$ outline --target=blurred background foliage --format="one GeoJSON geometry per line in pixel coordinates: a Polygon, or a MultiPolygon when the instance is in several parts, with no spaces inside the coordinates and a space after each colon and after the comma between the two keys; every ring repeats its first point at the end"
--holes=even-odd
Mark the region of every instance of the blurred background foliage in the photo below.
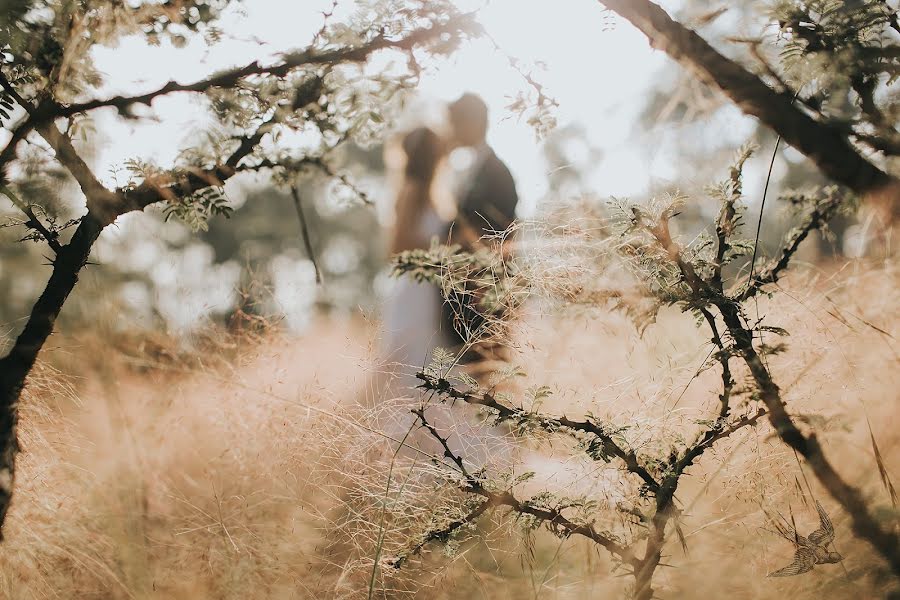
{"type": "MultiPolygon", "coordinates": [[[[165,220],[161,211],[121,218],[115,231],[103,236],[95,253],[97,264],[90,266],[61,318],[70,326],[94,322],[100,312],[127,327],[137,326],[183,333],[209,321],[229,324],[241,313],[283,316],[286,327],[301,331],[318,311],[346,315],[358,309],[377,310],[379,294],[387,282],[385,231],[391,220],[392,181],[384,160],[386,138],[378,133],[365,145],[348,144],[332,157],[331,165],[372,198],[375,207],[362,203],[355,191],[315,170],[305,171],[298,182],[315,256],[325,283],[316,287],[314,269],[303,245],[297,212],[291,196],[262,175],[225,185],[225,197],[234,211],[230,218],[211,218],[207,231],[194,236],[182,222],[165,220]]],[[[741,142],[754,139],[761,149],[747,167],[747,193],[750,203],[745,222],[755,227],[764,180],[775,139],[773,134],[669,61],[641,76],[648,81],[643,97],[632,98],[626,145],[611,149],[599,143],[590,123],[568,115],[544,138],[534,141],[543,171],[520,185],[523,217],[564,218],[565,210],[589,208],[603,218],[609,196],[600,174],[620,151],[632,153],[655,174],[644,190],[648,195],[678,191],[695,195],[724,168],[741,142]]],[[[16,335],[49,273],[40,243],[18,242],[26,230],[13,226],[0,228],[0,321],[5,339],[16,335]]],[[[662,3],[726,54],[750,61],[751,45],[736,40],[757,36],[771,21],[772,3],[763,0],[718,6],[698,0],[662,3]]],[[[19,182],[30,197],[39,197],[46,212],[60,223],[78,216],[78,207],[55,199],[76,190],[53,161],[32,147],[20,152],[22,167],[34,175],[19,182]]],[[[782,145],[776,161],[761,248],[773,247],[790,226],[774,200],[780,190],[820,184],[823,179],[802,155],[782,145]]],[[[222,33],[201,24],[214,19],[224,3],[202,3],[208,11],[175,27],[161,19],[143,25],[145,43],[177,46],[196,37],[212,38],[222,33]]],[[[848,227],[859,225],[851,218],[832,223],[833,237],[809,245],[806,257],[820,259],[842,253],[848,227]]],[[[718,210],[715,201],[690,203],[679,222],[687,234],[695,232],[718,210]]],[[[77,146],[90,160],[110,141],[89,122],[83,122],[77,146]]],[[[32,3],[22,0],[3,0],[0,25],[11,41],[17,35],[15,22],[32,3]]],[[[17,222],[13,205],[0,201],[0,218],[6,225],[17,222]]],[[[439,105],[427,97],[412,109],[431,113],[440,112],[439,105]]],[[[499,151],[517,175],[530,170],[503,153],[502,142],[499,151]]],[[[493,107],[492,123],[502,123],[516,116],[493,107]]],[[[582,77],[582,57],[572,57],[572,78],[582,77]]],[[[50,52],[45,48],[19,40],[35,52],[50,52]]],[[[602,6],[594,10],[603,19],[602,6]]]]}

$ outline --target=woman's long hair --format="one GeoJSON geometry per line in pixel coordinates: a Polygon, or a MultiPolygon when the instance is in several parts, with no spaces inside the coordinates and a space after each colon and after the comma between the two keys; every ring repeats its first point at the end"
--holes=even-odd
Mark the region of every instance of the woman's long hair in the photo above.
{"type": "Polygon", "coordinates": [[[431,187],[443,156],[443,144],[439,136],[428,127],[419,127],[406,134],[402,139],[401,147],[404,158],[403,178],[397,198],[395,226],[391,246],[391,253],[424,247],[429,241],[422,238],[419,224],[423,213],[432,203],[431,187]]]}

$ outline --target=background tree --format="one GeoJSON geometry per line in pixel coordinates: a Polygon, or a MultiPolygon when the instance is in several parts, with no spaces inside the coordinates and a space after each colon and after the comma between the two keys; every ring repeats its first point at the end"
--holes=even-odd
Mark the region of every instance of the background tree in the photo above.
{"type": "Polygon", "coordinates": [[[299,170],[313,168],[332,174],[327,155],[349,139],[364,139],[383,127],[387,111],[417,79],[419,53],[448,53],[467,35],[477,32],[472,20],[444,2],[376,2],[364,4],[348,23],[325,23],[309,45],[266,64],[256,61],[186,83],[172,81],[159,88],[131,95],[96,97],[102,79],[91,63],[91,47],[112,43],[124,35],[140,33],[152,41],[164,37],[179,45],[187,35],[203,34],[213,43],[219,34],[215,21],[230,4],[227,0],[130,4],[108,1],[84,2],[58,1],[13,3],[2,24],[6,44],[0,78],[2,117],[11,137],[0,152],[3,192],[25,216],[20,224],[50,247],[52,272],[20,335],[0,363],[0,523],[8,510],[13,488],[16,442],[17,400],[39,353],[102,232],[124,214],[161,204],[166,216],[183,220],[194,230],[206,229],[206,220],[232,212],[222,190],[224,183],[241,172],[271,171],[275,180],[290,186],[299,170]],[[128,180],[114,189],[103,185],[84,159],[73,138],[80,124],[95,111],[109,107],[127,118],[140,118],[134,107],[151,104],[155,98],[174,93],[205,94],[218,124],[210,139],[183,152],[176,168],[165,170],[140,159],[131,160],[128,180]],[[59,164],[77,184],[81,193],[60,199],[74,219],[58,222],[47,198],[30,194],[28,183],[59,164]],[[372,54],[393,50],[403,66],[391,74],[368,75],[363,67],[372,54]],[[38,165],[24,163],[18,154],[24,145],[48,148],[49,152],[38,165]],[[314,141],[302,148],[276,141],[287,132],[309,135],[314,141]]]}
{"type": "MultiPolygon", "coordinates": [[[[886,3],[862,3],[854,6],[824,2],[771,2],[765,1],[716,5],[690,1],[679,4],[676,19],[697,31],[718,52],[751,71],[775,90],[805,96],[825,105],[825,113],[818,116],[821,121],[835,120],[838,128],[853,120],[864,131],[867,127],[859,96],[847,79],[846,69],[858,70],[857,80],[868,80],[888,112],[892,99],[890,68],[882,59],[864,59],[873,44],[894,43],[895,32],[885,25],[891,9],[886,3]],[[832,39],[830,50],[818,45],[808,45],[801,32],[817,28],[832,39]],[[869,50],[853,49],[854,45],[871,45],[869,50]],[[822,22],[813,23],[813,15],[822,22]]],[[[689,70],[662,72],[643,117],[644,125],[657,141],[661,134],[676,153],[684,158],[692,173],[707,173],[721,163],[716,157],[727,156],[735,142],[727,136],[709,135],[723,126],[716,123],[733,123],[735,107],[717,87],[706,85],[689,70]],[[695,152],[694,139],[703,138],[706,152],[695,152]]],[[[764,151],[756,158],[761,180],[771,161],[777,167],[768,187],[772,192],[828,182],[810,159],[802,159],[794,148],[777,142],[779,132],[754,119],[755,138],[764,151]],[[770,161],[772,148],[778,159],[770,161]]],[[[863,227],[852,227],[855,218],[837,217],[830,225],[830,235],[815,235],[818,256],[846,252],[857,256],[861,240],[854,232],[869,224],[868,233],[889,215],[862,211],[863,227]]],[[[763,216],[761,248],[776,251],[778,238],[790,229],[771,213],[763,216]]],[[[874,153],[866,144],[856,144],[862,154],[881,166],[892,161],[890,154],[874,153]]],[[[759,209],[759,201],[750,206],[751,214],[759,209]]],[[[891,126],[884,133],[890,136],[891,126]]]]}

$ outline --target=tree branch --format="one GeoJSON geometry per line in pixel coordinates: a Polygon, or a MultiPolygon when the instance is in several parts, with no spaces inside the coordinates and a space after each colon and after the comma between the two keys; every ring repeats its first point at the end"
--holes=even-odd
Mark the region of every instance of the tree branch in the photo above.
{"type": "Polygon", "coordinates": [[[712,332],[712,340],[717,349],[716,357],[722,368],[722,394],[720,394],[720,404],[719,419],[723,419],[728,416],[730,409],[730,398],[735,384],[730,367],[730,354],[719,332],[714,315],[705,307],[701,307],[700,312],[706,320],[712,332]]]}
{"type": "Polygon", "coordinates": [[[55,126],[55,119],[107,106],[124,110],[136,103],[149,104],[155,97],[177,91],[202,92],[211,88],[234,86],[242,79],[254,75],[284,76],[297,67],[345,62],[362,62],[375,51],[390,48],[408,50],[448,34],[460,36],[468,27],[474,29],[474,21],[468,14],[431,27],[418,29],[399,39],[388,39],[382,35],[362,46],[325,51],[309,50],[289,54],[279,63],[267,67],[254,62],[244,67],[223,72],[192,84],[169,83],[157,90],[136,96],[122,96],[61,106],[48,97],[34,106],[17,95],[13,97],[28,111],[28,116],[14,131],[11,139],[0,153],[0,175],[15,156],[18,143],[33,129],[37,129],[55,151],[58,160],[69,170],[87,197],[88,210],[68,244],[59,247],[47,285],[33,307],[27,323],[8,354],[0,360],[0,532],[11,501],[15,475],[15,459],[18,448],[16,428],[18,415],[17,404],[27,377],[50,334],[62,307],[77,282],[80,270],[87,262],[93,245],[104,228],[121,215],[168,199],[183,198],[212,185],[221,185],[240,170],[240,161],[250,154],[271,126],[271,122],[265,122],[253,133],[239,143],[237,148],[224,162],[210,169],[192,169],[167,177],[165,181],[149,179],[133,189],[107,190],[97,179],[72,146],[71,140],[55,126]]]}
{"type": "Polygon", "coordinates": [[[271,75],[282,77],[298,67],[364,61],[374,52],[385,49],[410,50],[419,45],[438,38],[444,34],[460,34],[474,28],[474,21],[471,15],[462,15],[449,19],[446,23],[413,30],[402,38],[392,39],[379,35],[369,42],[359,46],[325,51],[310,49],[285,54],[281,62],[271,65],[262,65],[256,60],[242,67],[226,70],[201,80],[186,84],[170,81],[156,90],[133,96],[116,96],[104,99],[96,99],[66,106],[52,106],[36,115],[36,121],[40,122],[106,107],[114,107],[123,111],[135,104],[150,105],[156,97],[177,92],[188,92],[201,93],[215,87],[226,88],[233,87],[241,80],[250,76],[271,75]]]}
{"type": "Polygon", "coordinates": [[[770,420],[781,440],[804,457],[820,482],[834,499],[844,508],[850,518],[854,532],[871,543],[888,563],[895,574],[900,575],[900,541],[896,533],[884,529],[870,512],[862,494],[858,489],[846,482],[827,459],[815,434],[804,435],[796,425],[786,409],[780,390],[752,344],[753,334],[742,325],[737,305],[729,301],[723,301],[719,307],[727,326],[744,361],[748,366],[759,391],[760,398],[768,409],[770,420]]]}
{"type": "Polygon", "coordinates": [[[807,156],[831,179],[861,194],[880,191],[888,187],[900,186],[900,182],[863,158],[852,146],[839,130],[816,121],[793,105],[791,94],[775,92],[757,77],[742,66],[721,54],[696,33],[670,18],[664,10],[650,0],[602,0],[603,4],[630,22],[647,36],[652,47],[662,50],[709,84],[719,89],[744,112],[755,117],[779,134],[790,144],[807,156]]]}
{"type": "Polygon", "coordinates": [[[37,126],[36,130],[47,142],[54,151],[57,159],[69,172],[79,185],[86,198],[88,211],[101,221],[105,223],[114,221],[119,215],[121,201],[119,196],[104,186],[96,177],[90,168],[77,152],[70,138],[66,135],[53,123],[45,123],[37,126]]]}
{"type": "Polygon", "coordinates": [[[834,194],[819,202],[815,203],[803,222],[796,228],[781,251],[779,258],[759,273],[753,276],[752,280],[748,282],[746,288],[732,298],[737,302],[742,302],[756,295],[767,284],[776,283],[787,269],[793,256],[795,255],[803,241],[814,231],[823,227],[837,213],[845,199],[838,194],[834,194]]]}
{"type": "MultiPolygon", "coordinates": [[[[33,209],[33,205],[25,202],[18,198],[14,192],[4,185],[0,183],[0,192],[9,198],[15,206],[21,210],[29,219],[21,224],[27,227],[38,233],[39,237],[44,239],[54,252],[57,253],[62,249],[58,239],[58,232],[49,230],[35,213],[33,209]]],[[[19,241],[24,241],[27,237],[19,241]]]]}
{"type": "MultiPolygon", "coordinates": [[[[229,179],[242,170],[256,170],[249,168],[240,168],[239,163],[253,151],[264,135],[269,132],[277,121],[277,111],[271,118],[260,124],[254,132],[240,139],[238,146],[221,164],[209,169],[198,168],[182,170],[173,176],[167,174],[162,178],[150,177],[134,188],[119,188],[114,193],[122,200],[119,214],[142,210],[155,203],[190,196],[199,191],[211,186],[221,186],[229,179]]],[[[272,162],[266,165],[274,168],[280,164],[272,162]]]]}
{"type": "Polygon", "coordinates": [[[417,543],[389,561],[390,566],[397,569],[401,568],[406,561],[411,557],[416,555],[427,545],[432,542],[446,543],[454,533],[467,525],[473,523],[483,514],[489,509],[496,506],[493,500],[489,498],[478,504],[467,514],[457,519],[452,521],[443,527],[428,531],[417,543]]]}
{"type": "Polygon", "coordinates": [[[298,186],[295,184],[290,187],[292,197],[298,217],[301,233],[301,238],[308,257],[314,268],[316,284],[322,284],[323,280],[322,275],[311,241],[307,219],[302,206],[302,199],[299,192],[298,186]]]}
{"type": "Polygon", "coordinates": [[[697,442],[692,445],[674,465],[673,472],[679,475],[686,469],[710,447],[718,441],[728,437],[745,427],[754,425],[769,412],[765,408],[761,408],[754,412],[725,426],[722,421],[717,421],[717,425],[713,426],[703,434],[697,442]]]}
{"type": "MultiPolygon", "coordinates": [[[[422,408],[414,412],[426,429],[443,447],[445,456],[451,459],[461,471],[464,481],[461,487],[463,491],[483,497],[487,500],[466,516],[474,515],[473,520],[490,508],[501,506],[505,506],[517,513],[534,517],[554,533],[563,536],[580,535],[603,547],[636,570],[639,564],[631,549],[617,542],[610,533],[597,530],[592,524],[579,524],[570,520],[562,514],[562,509],[541,507],[518,499],[509,491],[496,492],[485,487],[480,479],[470,474],[465,467],[462,458],[451,450],[448,443],[426,419],[422,408]]],[[[440,539],[442,532],[447,531],[449,526],[426,534],[425,541],[413,548],[419,548],[432,539],[440,539]]],[[[459,519],[456,529],[471,521],[459,519]]]]}
{"type": "MultiPolygon", "coordinates": [[[[797,426],[788,412],[781,396],[781,391],[753,345],[753,332],[743,325],[740,304],[720,292],[707,297],[695,292],[695,302],[716,306],[740,356],[748,367],[771,422],[781,440],[804,457],[821,483],[834,499],[839,502],[851,518],[854,531],[872,544],[889,564],[896,574],[900,574],[900,539],[895,533],[884,530],[870,512],[860,491],[845,481],[825,456],[815,434],[805,435],[797,426]]],[[[664,219],[658,228],[652,230],[658,241],[666,250],[671,260],[679,266],[686,279],[690,280],[696,277],[690,264],[681,259],[681,247],[668,236],[668,228],[664,219]]],[[[695,446],[680,462],[693,459],[692,454],[698,455],[709,443],[695,446]]],[[[663,482],[658,499],[671,490],[673,481],[669,478],[663,482]]],[[[784,268],[790,260],[789,254],[784,260],[784,268]]],[[[708,434],[711,440],[716,434],[711,430],[708,434]]]]}
{"type": "MultiPolygon", "coordinates": [[[[877,76],[856,72],[850,78],[851,87],[858,97],[860,109],[878,127],[894,132],[894,126],[876,104],[874,96],[878,80],[877,76]]],[[[785,23],[793,34],[806,42],[808,51],[818,52],[825,51],[833,57],[839,50],[828,36],[823,35],[820,27],[803,26],[799,20],[793,20],[785,23]]],[[[883,52],[884,47],[868,48],[857,41],[853,41],[854,51],[859,52],[865,49],[874,50],[879,53],[883,52]]]]}
{"type": "MultiPolygon", "coordinates": [[[[30,114],[12,132],[12,137],[0,153],[0,181],[7,165],[14,159],[17,145],[35,128],[51,123],[57,119],[105,107],[113,107],[123,112],[136,104],[150,105],[155,98],[172,93],[181,92],[201,93],[215,87],[233,87],[244,78],[256,75],[271,75],[282,77],[297,68],[305,66],[328,65],[344,62],[363,62],[374,52],[385,49],[410,50],[420,45],[440,38],[443,34],[458,35],[475,31],[477,26],[472,15],[465,14],[452,17],[447,22],[413,30],[405,36],[397,39],[389,39],[381,34],[362,46],[323,51],[311,49],[286,54],[281,62],[270,65],[262,65],[256,60],[242,67],[226,70],[201,80],[186,84],[170,81],[161,87],[142,94],[128,96],[120,95],[103,99],[95,99],[63,106],[48,97],[34,106],[26,101],[17,99],[30,114]]],[[[145,205],[136,205],[129,210],[141,210],[145,205]]]]}
{"type": "Polygon", "coordinates": [[[487,408],[495,412],[501,421],[524,422],[535,422],[548,432],[563,429],[588,434],[596,438],[600,443],[603,454],[619,458],[624,462],[627,470],[641,478],[652,492],[658,490],[660,485],[647,469],[641,465],[634,450],[626,450],[617,444],[602,426],[587,420],[583,421],[572,420],[564,416],[557,418],[528,413],[524,410],[510,408],[499,402],[489,393],[478,395],[456,390],[448,380],[419,372],[416,377],[423,381],[422,387],[436,392],[454,400],[461,400],[469,404],[487,408]]]}
{"type": "MultiPolygon", "coordinates": [[[[211,185],[220,185],[238,171],[227,164],[237,165],[254,148],[251,144],[241,143],[223,165],[211,170],[190,172],[174,183],[163,187],[147,180],[134,191],[118,190],[114,192],[102,186],[75,150],[70,141],[53,123],[40,126],[39,131],[57,152],[57,157],[79,183],[86,196],[89,209],[67,245],[60,247],[53,262],[53,270],[43,292],[35,304],[24,329],[7,355],[0,360],[0,539],[2,539],[2,526],[11,501],[15,475],[15,457],[18,451],[16,429],[18,413],[16,404],[39,352],[50,335],[59,312],[78,280],[78,274],[87,261],[93,246],[103,229],[121,215],[132,210],[142,209],[150,204],[167,199],[186,196],[211,185]]],[[[258,142],[262,136],[259,129],[247,138],[258,142]]],[[[269,126],[267,121],[260,129],[269,126]]]]}
{"type": "Polygon", "coordinates": [[[546,525],[551,532],[567,536],[578,535],[586,538],[601,546],[630,566],[635,567],[638,562],[630,548],[626,547],[615,541],[610,533],[597,530],[592,524],[578,524],[565,517],[559,509],[552,509],[542,508],[518,499],[511,492],[493,492],[483,488],[469,490],[488,499],[498,506],[507,506],[518,514],[529,515],[536,518],[546,525]]]}
{"type": "Polygon", "coordinates": [[[26,118],[21,121],[11,131],[11,138],[0,153],[0,183],[5,182],[5,168],[15,157],[16,150],[19,142],[23,140],[33,129],[35,125],[33,118],[34,107],[27,101],[21,97],[6,77],[0,71],[0,86],[11,97],[25,110],[27,114],[26,118]]]}

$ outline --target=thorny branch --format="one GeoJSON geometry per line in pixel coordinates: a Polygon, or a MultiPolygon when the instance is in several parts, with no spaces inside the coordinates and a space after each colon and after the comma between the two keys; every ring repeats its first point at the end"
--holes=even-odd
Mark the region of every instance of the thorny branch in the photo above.
{"type": "Polygon", "coordinates": [[[413,411],[426,431],[442,446],[445,456],[456,464],[463,478],[460,487],[462,491],[483,497],[485,501],[479,504],[465,516],[443,527],[429,532],[407,552],[391,561],[392,566],[399,567],[413,554],[421,550],[428,542],[448,539],[454,532],[471,523],[489,509],[499,507],[508,507],[515,513],[534,517],[556,535],[567,537],[574,535],[582,536],[605,548],[624,563],[635,569],[639,567],[639,562],[630,547],[623,546],[611,533],[597,530],[592,524],[578,524],[565,517],[560,508],[539,506],[527,500],[520,500],[509,491],[494,491],[485,486],[484,481],[467,470],[462,457],[452,451],[448,442],[426,418],[424,407],[413,411]]]}
{"type": "Polygon", "coordinates": [[[814,205],[780,251],[780,256],[771,264],[753,277],[745,289],[733,296],[733,301],[742,302],[755,296],[765,285],[776,283],[787,269],[792,258],[799,249],[800,245],[812,232],[823,228],[840,209],[847,200],[835,190],[830,189],[827,197],[814,205]]]}
{"type": "MultiPolygon", "coordinates": [[[[725,356],[724,362],[722,405],[718,417],[708,429],[699,435],[697,441],[680,454],[673,449],[668,467],[658,479],[642,466],[634,452],[621,447],[604,427],[590,420],[581,421],[532,413],[510,407],[499,401],[489,392],[470,393],[456,389],[447,379],[428,373],[418,373],[418,378],[423,381],[421,387],[448,399],[486,408],[494,412],[499,421],[509,421],[521,425],[532,424],[549,433],[567,430],[572,433],[584,433],[597,439],[602,449],[599,455],[623,459],[627,471],[639,476],[655,498],[655,509],[650,517],[639,511],[632,511],[650,530],[643,557],[636,557],[634,548],[628,547],[626,556],[614,548],[610,550],[631,567],[636,580],[635,598],[644,599],[653,597],[652,576],[661,559],[668,523],[678,513],[673,503],[681,475],[710,447],[745,427],[754,426],[767,412],[765,408],[728,422],[729,399],[734,382],[725,356]]],[[[394,566],[400,566],[409,554],[417,552],[430,541],[445,541],[457,531],[471,523],[486,511],[497,506],[507,506],[520,513],[529,514],[551,526],[551,530],[563,523],[561,511],[535,507],[514,498],[510,492],[489,492],[480,473],[474,475],[467,469],[462,457],[451,450],[448,442],[426,418],[424,408],[414,411],[425,429],[440,443],[446,457],[454,462],[464,479],[462,491],[486,498],[485,502],[477,505],[469,514],[426,534],[410,551],[394,561],[394,566]]],[[[595,533],[583,533],[571,523],[564,523],[561,531],[567,534],[579,533],[610,549],[609,544],[596,538],[595,533]]],[[[724,343],[716,332],[716,343],[724,350],[724,343]]]]}
{"type": "MultiPolygon", "coordinates": [[[[37,238],[45,240],[52,250],[58,254],[61,248],[58,238],[58,231],[49,229],[40,219],[34,211],[34,206],[23,201],[11,190],[7,186],[0,185],[0,192],[12,201],[14,205],[18,208],[28,217],[28,221],[13,223],[17,225],[20,224],[34,231],[37,238]]],[[[22,241],[30,238],[27,235],[22,241]]]]}
{"type": "MultiPolygon", "coordinates": [[[[722,265],[734,258],[729,250],[741,248],[732,238],[737,234],[738,212],[736,206],[741,194],[741,167],[750,151],[744,150],[730,175],[730,187],[724,187],[723,208],[718,217],[711,266],[703,257],[692,258],[671,235],[669,221],[677,214],[672,206],[655,218],[633,206],[629,231],[639,230],[649,235],[647,245],[653,247],[651,254],[672,265],[679,278],[680,292],[666,299],[702,316],[711,331],[715,357],[721,368],[721,390],[716,418],[708,421],[691,444],[680,450],[676,449],[651,472],[632,451],[614,440],[615,431],[592,420],[577,421],[562,417],[552,417],[510,406],[487,391],[457,389],[447,378],[428,372],[418,374],[422,388],[439,393],[440,397],[490,409],[499,421],[507,421],[525,428],[533,426],[549,433],[583,434],[596,441],[597,455],[608,461],[610,456],[623,460],[627,471],[639,477],[654,500],[654,510],[636,515],[648,531],[643,555],[630,561],[636,583],[634,597],[643,600],[653,598],[652,577],[661,560],[668,526],[674,521],[675,530],[679,528],[675,496],[681,477],[712,445],[746,428],[755,426],[766,416],[782,440],[804,456],[826,489],[852,515],[855,532],[871,542],[897,571],[898,563],[896,534],[883,530],[868,510],[861,493],[843,480],[826,458],[815,436],[801,431],[786,410],[781,394],[760,354],[767,350],[753,347],[754,332],[760,324],[748,325],[741,304],[765,285],[777,280],[806,236],[823,225],[846,204],[846,198],[829,187],[824,199],[818,198],[813,201],[801,194],[793,202],[810,206],[803,221],[786,242],[778,260],[754,279],[749,290],[733,295],[726,293],[722,265]],[[740,360],[749,371],[750,398],[761,405],[746,407],[740,416],[733,416],[736,380],[731,359],[740,360]]],[[[427,423],[423,411],[418,416],[429,433],[442,444],[447,456],[456,463],[465,480],[462,491],[486,498],[467,515],[429,533],[415,548],[416,552],[428,541],[444,540],[498,503],[518,510],[520,501],[482,491],[486,484],[480,472],[474,477],[433,426],[427,423]]],[[[641,251],[640,245],[626,244],[631,258],[641,251]]],[[[557,515],[535,515],[540,520],[557,515]]]]}
{"type": "MultiPolygon", "coordinates": [[[[727,353],[739,356],[747,366],[770,421],[781,440],[804,457],[822,484],[835,500],[839,502],[851,518],[854,531],[873,545],[890,565],[894,572],[900,574],[900,540],[894,532],[885,530],[871,513],[860,491],[845,481],[828,460],[814,433],[804,434],[787,411],[779,388],[753,343],[753,329],[745,325],[740,303],[724,294],[721,278],[698,282],[696,272],[682,257],[682,248],[671,238],[665,217],[658,226],[647,228],[672,261],[678,266],[694,293],[693,303],[713,307],[719,312],[735,348],[727,353]]],[[[821,227],[841,201],[835,196],[831,196],[813,209],[804,224],[786,245],[779,260],[759,277],[764,281],[774,281],[787,266],[800,243],[813,229],[821,227]]],[[[695,449],[706,447],[705,439],[717,436],[715,424],[703,437],[695,449]]],[[[754,286],[738,298],[748,299],[760,286],[754,286]]],[[[716,335],[715,320],[706,319],[716,335]]],[[[764,415],[758,412],[748,419],[757,420],[764,415]]],[[[690,451],[682,460],[689,460],[690,451]]]]}
{"type": "Polygon", "coordinates": [[[449,380],[426,373],[420,373],[416,376],[423,381],[422,388],[433,391],[452,400],[461,400],[471,405],[485,407],[495,412],[499,420],[522,424],[533,423],[547,431],[567,430],[587,434],[597,439],[600,443],[604,454],[621,459],[625,464],[627,470],[641,478],[650,490],[655,492],[659,487],[659,483],[639,461],[634,451],[630,449],[626,450],[617,443],[603,426],[588,420],[579,421],[570,419],[564,416],[556,418],[508,407],[500,402],[489,392],[474,394],[456,389],[449,380]]]}

